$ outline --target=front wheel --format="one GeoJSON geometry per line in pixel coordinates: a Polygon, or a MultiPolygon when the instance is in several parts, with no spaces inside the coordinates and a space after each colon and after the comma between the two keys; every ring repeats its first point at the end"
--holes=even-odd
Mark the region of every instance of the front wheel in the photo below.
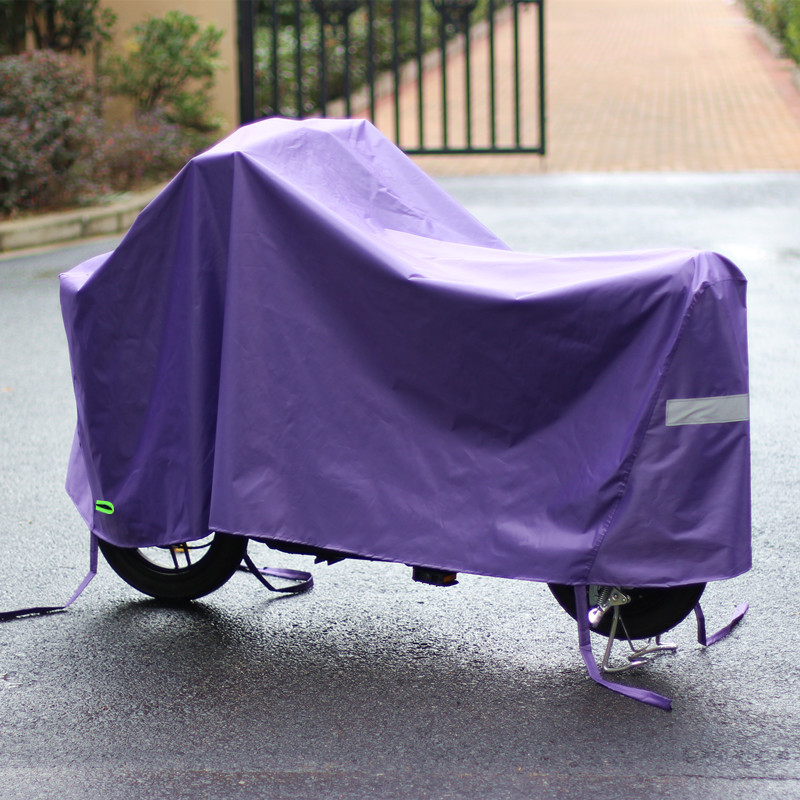
{"type": "MultiPolygon", "coordinates": [[[[702,583],[665,588],[621,588],[622,592],[630,598],[630,602],[619,607],[624,629],[618,628],[616,635],[617,639],[625,638],[625,631],[633,639],[647,639],[661,634],[676,626],[687,617],[698,603],[706,585],[702,583]]],[[[575,587],[561,584],[547,584],[550,590],[560,605],[573,619],[577,618],[575,595],[575,587]]],[[[609,636],[614,612],[610,609],[593,630],[603,635],[609,636]]],[[[599,591],[605,587],[589,586],[587,600],[590,608],[596,604],[599,591]]]]}
{"type": "Polygon", "coordinates": [[[117,575],[138,591],[159,599],[175,601],[183,601],[195,599],[211,593],[223,585],[238,568],[247,550],[248,538],[220,533],[213,533],[205,538],[197,541],[160,547],[136,548],[125,548],[100,540],[99,546],[106,560],[117,575]]]}

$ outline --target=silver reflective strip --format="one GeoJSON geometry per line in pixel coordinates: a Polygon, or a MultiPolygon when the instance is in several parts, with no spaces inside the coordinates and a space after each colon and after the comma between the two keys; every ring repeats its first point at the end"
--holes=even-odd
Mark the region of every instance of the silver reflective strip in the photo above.
{"type": "Polygon", "coordinates": [[[736,395],[700,398],[672,399],[667,401],[666,410],[666,426],[673,426],[708,424],[744,421],[749,420],[749,394],[744,394],[736,395]]]}

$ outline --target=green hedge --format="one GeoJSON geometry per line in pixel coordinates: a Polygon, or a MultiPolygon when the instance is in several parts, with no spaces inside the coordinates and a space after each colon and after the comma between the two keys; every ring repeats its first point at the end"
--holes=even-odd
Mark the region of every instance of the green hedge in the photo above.
{"type": "Polygon", "coordinates": [[[0,217],[36,210],[48,210],[89,203],[108,193],[128,190],[141,183],[161,180],[174,174],[194,154],[194,141],[180,126],[170,123],[159,114],[141,115],[133,123],[108,125],[95,112],[95,87],[74,57],[47,50],[0,58],[0,217]]]}
{"type": "MultiPolygon", "coordinates": [[[[219,65],[218,44],[223,32],[211,26],[203,27],[191,16],[172,10],[161,18],[151,17],[133,28],[133,40],[125,55],[110,55],[103,80],[91,80],[82,64],[60,46],[66,42],[82,41],[62,20],[83,21],[82,13],[96,10],[98,0],[61,0],[52,7],[60,13],[47,15],[50,27],[37,26],[37,17],[20,13],[18,22],[45,30],[58,46],[2,56],[4,40],[9,53],[11,36],[0,37],[0,216],[90,203],[112,192],[124,191],[173,176],[195,153],[212,143],[220,124],[208,114],[208,93],[219,65]],[[136,105],[135,119],[129,124],[108,124],[98,115],[102,104],[101,89],[131,97],[136,105]]],[[[49,0],[40,0],[25,6],[15,0],[0,0],[0,23],[8,22],[19,8],[32,13],[48,8],[49,0]]]]}
{"type": "Polygon", "coordinates": [[[800,0],[744,0],[746,8],[755,22],[761,25],[775,37],[782,45],[788,57],[800,65],[800,0]]]}
{"type": "Polygon", "coordinates": [[[81,68],[70,57],[45,50],[0,59],[0,212],[8,213],[14,210],[75,202],[90,190],[94,180],[96,146],[102,124],[94,112],[93,89],[81,68]]]}

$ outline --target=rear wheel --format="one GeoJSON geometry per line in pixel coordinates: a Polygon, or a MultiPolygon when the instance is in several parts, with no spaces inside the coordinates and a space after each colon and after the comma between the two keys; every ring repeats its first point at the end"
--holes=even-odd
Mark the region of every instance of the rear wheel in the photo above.
{"type": "Polygon", "coordinates": [[[136,589],[155,598],[175,601],[192,600],[211,593],[223,585],[238,568],[246,552],[248,541],[246,537],[220,533],[213,533],[203,539],[191,542],[160,547],[138,548],[123,548],[101,540],[99,546],[106,560],[119,577],[136,589]]]}
{"type": "MultiPolygon", "coordinates": [[[[616,639],[625,638],[625,630],[631,639],[647,639],[666,632],[684,620],[697,604],[706,585],[702,583],[666,588],[621,588],[622,593],[631,598],[629,603],[619,606],[621,619],[624,623],[624,631],[620,625],[616,633],[616,639]]],[[[555,584],[548,584],[550,590],[560,605],[573,619],[577,618],[574,586],[555,584]]],[[[613,616],[613,609],[608,610],[594,631],[609,637],[613,616]]],[[[599,592],[603,587],[589,586],[587,600],[589,607],[596,605],[599,592]]]]}

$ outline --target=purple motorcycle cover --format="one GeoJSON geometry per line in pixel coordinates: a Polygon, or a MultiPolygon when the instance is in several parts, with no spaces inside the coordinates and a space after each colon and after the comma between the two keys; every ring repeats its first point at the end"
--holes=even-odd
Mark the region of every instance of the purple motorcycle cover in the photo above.
{"type": "Polygon", "coordinates": [[[93,533],[117,546],[142,547],[194,540],[211,530],[304,544],[377,559],[477,574],[563,583],[659,587],[730,578],[750,568],[750,494],[745,279],[733,263],[714,253],[680,250],[554,257],[513,252],[449,197],[367,121],[268,121],[246,126],[188,164],[146,209],[114,252],[89,260],[62,276],[61,296],[77,399],[77,430],[68,472],[67,489],[93,533]]]}

